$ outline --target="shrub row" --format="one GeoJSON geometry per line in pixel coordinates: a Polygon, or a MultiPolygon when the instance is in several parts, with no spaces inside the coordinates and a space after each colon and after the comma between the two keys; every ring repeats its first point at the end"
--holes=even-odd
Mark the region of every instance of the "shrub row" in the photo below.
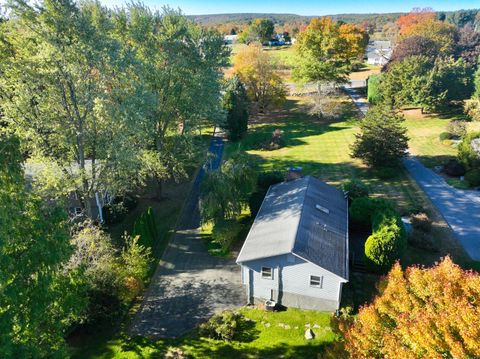
{"type": "Polygon", "coordinates": [[[367,264],[373,271],[383,271],[388,270],[395,261],[402,255],[407,243],[407,236],[400,217],[396,211],[392,202],[381,198],[360,197],[352,201],[350,208],[350,219],[353,223],[372,227],[372,233],[367,239],[365,246],[365,253],[367,260],[367,264]]]}

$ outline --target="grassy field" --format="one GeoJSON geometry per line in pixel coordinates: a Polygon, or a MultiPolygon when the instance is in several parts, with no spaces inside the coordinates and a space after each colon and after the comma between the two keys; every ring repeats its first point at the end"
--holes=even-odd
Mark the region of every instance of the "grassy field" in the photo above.
{"type": "Polygon", "coordinates": [[[168,353],[182,353],[184,357],[205,358],[313,358],[323,350],[324,346],[332,342],[336,338],[330,326],[331,314],[319,312],[294,309],[274,313],[254,308],[240,308],[241,314],[250,320],[243,323],[241,333],[231,342],[227,342],[200,337],[196,331],[186,336],[173,340],[150,341],[144,338],[129,339],[125,336],[121,335],[99,344],[94,340],[81,350],[73,353],[74,358],[162,358],[168,353]],[[304,334],[308,324],[315,333],[315,339],[308,341],[304,339],[304,334]]]}

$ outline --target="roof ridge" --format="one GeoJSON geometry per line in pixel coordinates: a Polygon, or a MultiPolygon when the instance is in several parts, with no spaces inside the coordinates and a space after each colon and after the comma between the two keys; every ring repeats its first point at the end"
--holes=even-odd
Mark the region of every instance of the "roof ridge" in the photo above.
{"type": "Polygon", "coordinates": [[[304,192],[304,196],[301,205],[301,209],[299,215],[299,219],[297,225],[295,234],[293,242],[291,248],[291,252],[293,252],[295,245],[296,244],[300,226],[301,223],[303,218],[303,214],[305,209],[305,202],[307,197],[307,193],[311,182],[312,176],[308,175],[304,177],[306,180],[307,184],[304,192]]]}

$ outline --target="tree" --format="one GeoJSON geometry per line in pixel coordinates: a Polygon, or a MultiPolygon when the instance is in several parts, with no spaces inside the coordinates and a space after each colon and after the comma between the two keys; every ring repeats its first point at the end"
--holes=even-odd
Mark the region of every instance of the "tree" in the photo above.
{"type": "Polygon", "coordinates": [[[297,58],[293,73],[295,79],[306,82],[310,81],[320,83],[342,83],[346,81],[346,76],[350,70],[351,61],[356,59],[364,53],[368,38],[364,31],[354,26],[347,24],[342,24],[335,22],[330,18],[322,18],[320,19],[314,18],[305,30],[299,34],[295,48],[297,58]]]}
{"type": "Polygon", "coordinates": [[[441,54],[448,55],[452,53],[455,41],[455,27],[452,25],[441,21],[437,19],[435,14],[432,9],[426,8],[428,9],[414,9],[408,14],[400,17],[397,22],[400,29],[399,34],[401,40],[413,36],[420,36],[428,38],[436,42],[441,54]]]}
{"type": "Polygon", "coordinates": [[[234,71],[246,88],[249,99],[256,104],[261,112],[272,106],[277,106],[285,101],[286,94],[286,90],[280,77],[276,71],[276,67],[269,54],[263,51],[261,46],[252,44],[237,54],[234,59],[234,71]]]}
{"type": "Polygon", "coordinates": [[[375,106],[370,109],[365,118],[360,125],[360,133],[356,135],[356,140],[352,147],[352,157],[361,159],[367,165],[373,167],[394,167],[398,165],[401,159],[405,155],[408,148],[408,138],[406,134],[407,130],[402,124],[404,118],[386,107],[382,106],[375,106]]]}
{"type": "Polygon", "coordinates": [[[467,25],[459,30],[457,34],[455,49],[454,54],[456,59],[461,58],[469,65],[475,67],[480,56],[480,33],[476,31],[471,25],[467,25]]]}
{"type": "Polygon", "coordinates": [[[143,281],[146,279],[151,261],[151,250],[139,244],[139,237],[123,236],[124,246],[120,252],[114,245],[110,236],[103,229],[87,221],[80,224],[74,231],[72,241],[75,251],[68,264],[69,269],[83,268],[87,286],[88,300],[87,314],[84,323],[88,325],[95,325],[109,323],[117,318],[124,306],[139,294],[143,288],[143,281]]]}
{"type": "Polygon", "coordinates": [[[169,179],[177,180],[185,176],[187,167],[193,161],[196,144],[188,139],[194,132],[206,124],[218,122],[221,111],[220,95],[222,74],[221,70],[227,63],[229,53],[223,42],[223,38],[218,32],[206,30],[190,21],[178,11],[167,8],[161,13],[152,11],[143,5],[135,3],[126,10],[116,13],[113,20],[116,36],[127,52],[134,54],[137,64],[135,68],[141,87],[137,98],[141,99],[140,107],[143,117],[138,121],[142,126],[138,133],[137,138],[140,143],[142,161],[146,166],[145,174],[155,178],[158,184],[157,197],[161,198],[162,183],[169,179]]]}
{"type": "Polygon", "coordinates": [[[372,303],[361,308],[357,317],[345,320],[339,327],[345,338],[344,346],[350,357],[367,358],[400,357],[405,358],[436,357],[471,358],[480,356],[480,329],[475,324],[480,316],[480,276],[477,272],[464,271],[448,257],[431,268],[410,267],[403,271],[401,266],[397,263],[383,282],[380,293],[372,303]]]}
{"type": "Polygon", "coordinates": [[[66,214],[61,210],[43,205],[35,194],[26,191],[22,164],[23,160],[19,148],[19,140],[1,135],[0,140],[0,284],[1,290],[0,305],[0,356],[6,358],[63,357],[67,354],[64,336],[68,328],[81,317],[86,304],[86,296],[81,269],[69,271],[64,268],[73,251],[70,241],[66,214]]]}
{"type": "Polygon", "coordinates": [[[249,44],[253,42],[258,42],[261,44],[268,42],[273,37],[274,29],[274,24],[272,20],[259,18],[254,20],[249,27],[244,30],[240,35],[239,41],[243,43],[249,44]]]}
{"type": "Polygon", "coordinates": [[[47,187],[54,192],[53,199],[76,191],[85,212],[91,215],[91,204],[96,192],[103,193],[107,188],[112,196],[125,191],[137,182],[140,164],[136,143],[132,140],[142,118],[138,105],[134,72],[128,64],[126,55],[119,50],[119,44],[109,36],[110,23],[107,11],[97,3],[82,3],[80,9],[73,1],[61,1],[46,0],[35,6],[23,1],[10,1],[11,19],[4,35],[12,50],[12,54],[1,65],[0,95],[3,100],[2,109],[8,130],[21,138],[22,144],[32,158],[48,167],[54,167],[53,175],[47,170],[40,174],[49,178],[34,184],[60,182],[59,186],[47,187]]]}
{"type": "Polygon", "coordinates": [[[225,93],[223,99],[223,107],[226,112],[226,119],[224,125],[223,125],[227,132],[229,139],[235,141],[241,138],[247,132],[249,115],[248,110],[249,103],[246,91],[238,76],[234,76],[232,79],[226,80],[225,89],[225,93]]]}
{"type": "Polygon", "coordinates": [[[429,38],[421,36],[410,36],[397,43],[393,50],[393,52],[389,62],[385,66],[383,70],[387,71],[394,63],[402,61],[407,58],[413,56],[425,56],[429,58],[433,62],[439,55],[439,47],[437,43],[433,40],[429,38]]]}
{"type": "Polygon", "coordinates": [[[224,162],[219,170],[208,173],[201,186],[200,203],[201,216],[204,223],[210,222],[219,223],[225,220],[234,219],[239,216],[242,210],[248,203],[250,194],[254,192],[256,184],[256,172],[249,157],[241,154],[236,154],[228,160],[224,162]]]}
{"type": "Polygon", "coordinates": [[[414,106],[419,106],[423,109],[433,102],[437,103],[441,103],[444,97],[444,93],[437,93],[435,98],[431,98],[432,94],[430,76],[434,65],[433,60],[425,56],[410,56],[402,61],[393,63],[389,68],[388,72],[383,74],[379,85],[379,92],[384,103],[393,108],[400,108],[407,105],[414,106]]]}

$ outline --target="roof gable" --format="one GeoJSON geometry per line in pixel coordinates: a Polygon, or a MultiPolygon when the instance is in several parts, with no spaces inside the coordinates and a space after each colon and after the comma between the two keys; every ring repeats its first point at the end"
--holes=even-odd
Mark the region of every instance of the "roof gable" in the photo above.
{"type": "Polygon", "coordinates": [[[290,182],[286,182],[270,187],[239,255],[236,262],[244,262],[288,253],[292,253],[329,271],[343,278],[347,278],[348,252],[348,204],[343,192],[312,177],[308,176],[290,182]]]}

